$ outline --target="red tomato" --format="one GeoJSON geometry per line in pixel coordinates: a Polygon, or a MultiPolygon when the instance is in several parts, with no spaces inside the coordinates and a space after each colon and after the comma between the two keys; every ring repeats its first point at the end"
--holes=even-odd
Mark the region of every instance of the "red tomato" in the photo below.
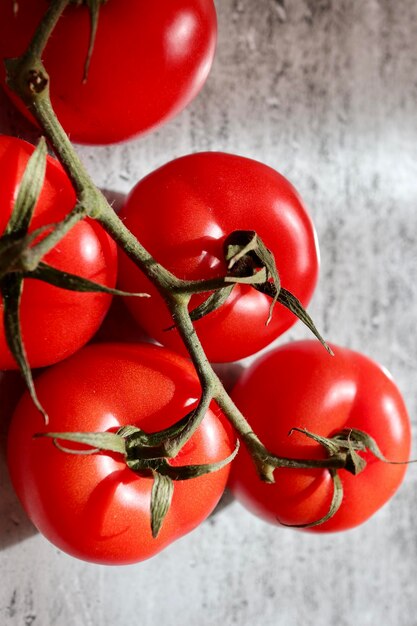
{"type": "MultiPolygon", "coordinates": [[[[22,334],[30,365],[34,367],[45,366],[63,359],[76,351],[92,337],[100,325],[110,305],[111,298],[108,294],[78,293],[58,288],[37,280],[25,279],[20,309],[22,334]]],[[[76,225],[43,260],[51,266],[111,287],[115,285],[117,270],[117,250],[113,241],[96,222],[84,220],[76,225]]],[[[0,233],[3,233],[9,219],[21,180],[28,160],[34,149],[30,144],[12,137],[0,136],[0,233]]],[[[76,200],[74,191],[69,180],[61,166],[55,159],[48,157],[45,181],[29,230],[60,221],[73,207],[76,200]]],[[[13,369],[17,366],[6,344],[3,320],[3,302],[0,295],[0,369],[13,369]]]]}
{"type": "MultiPolygon", "coordinates": [[[[30,518],[42,533],[59,548],[78,558],[105,564],[127,564],[151,557],[172,542],[192,530],[209,515],[222,495],[229,473],[229,465],[214,473],[189,480],[175,482],[172,504],[157,538],[152,538],[150,524],[150,494],[153,482],[150,476],[137,474],[127,468],[122,458],[115,454],[102,453],[85,456],[67,454],[57,449],[49,438],[33,439],[34,433],[41,431],[113,431],[129,423],[151,432],[167,427],[186,415],[196,404],[201,392],[199,383],[191,363],[182,357],[163,348],[147,344],[101,344],[88,346],[72,357],[45,372],[36,381],[38,397],[50,416],[50,424],[45,427],[27,393],[22,399],[14,415],[9,433],[8,459],[12,483],[30,518]]],[[[184,465],[217,462],[229,456],[235,445],[233,434],[216,406],[212,405],[199,428],[171,464],[184,465]]]]}
{"type": "MultiPolygon", "coordinates": [[[[90,18],[87,8],[69,7],[58,24],[45,50],[43,60],[51,79],[51,100],[57,115],[72,141],[89,144],[106,144],[121,141],[148,130],[179,113],[197,94],[205,82],[213,60],[217,33],[216,16],[213,0],[159,0],[154,2],[133,0],[108,0],[100,9],[97,32],[87,81],[83,82],[84,66],[90,39],[90,18]]],[[[25,50],[36,26],[48,7],[48,0],[19,0],[19,12],[14,16],[12,0],[0,2],[0,58],[17,56],[25,50]]],[[[26,114],[26,108],[20,103],[19,108],[26,114]]],[[[4,85],[4,69],[1,81],[4,85]]]]}
{"type": "MultiPolygon", "coordinates": [[[[283,346],[261,358],[246,371],[232,393],[232,397],[248,419],[253,429],[270,451],[280,456],[295,458],[325,458],[326,454],[320,445],[298,432],[288,435],[291,428],[298,427],[329,438],[343,429],[360,429],[373,437],[386,458],[393,461],[407,461],[410,450],[410,426],[406,408],[400,393],[393,380],[386,370],[360,353],[334,346],[335,357],[331,358],[317,341],[302,341],[283,346]]],[[[307,524],[321,519],[329,511],[333,490],[332,482],[328,470],[316,469],[276,469],[274,474],[276,483],[272,485],[260,482],[247,450],[241,448],[234,462],[230,484],[235,495],[245,507],[263,519],[274,524],[283,523],[289,525],[307,524]]],[[[384,463],[368,452],[360,454],[368,461],[365,469],[355,476],[343,469],[338,471],[344,490],[344,499],[337,513],[328,521],[311,529],[317,532],[343,530],[353,527],[363,522],[379,509],[394,493],[402,481],[407,466],[384,463]]]]}
{"type": "MultiPolygon", "coordinates": [[[[213,152],[193,154],[174,160],[149,175],[137,184],[121,212],[121,218],[156,259],[180,278],[205,279],[222,276],[226,273],[223,251],[223,241],[234,230],[255,230],[274,255],[283,286],[291,291],[306,305],[309,301],[317,280],[319,259],[317,242],[314,228],[295,189],[284,177],[269,167],[253,160],[233,155],[213,152]]],[[[270,304],[269,298],[246,284],[235,287],[225,305],[195,323],[195,328],[210,360],[215,362],[234,361],[259,351],[295,323],[297,318],[281,305],[276,305],[271,323],[266,327],[270,304]]],[[[162,343],[177,350],[182,350],[182,343],[176,330],[166,331],[173,323],[161,297],[141,273],[125,255],[120,255],[120,282],[123,289],[144,289],[153,296],[145,303],[126,302],[139,323],[148,333],[162,343]]],[[[192,297],[191,309],[201,302],[201,297],[192,297]]]]}

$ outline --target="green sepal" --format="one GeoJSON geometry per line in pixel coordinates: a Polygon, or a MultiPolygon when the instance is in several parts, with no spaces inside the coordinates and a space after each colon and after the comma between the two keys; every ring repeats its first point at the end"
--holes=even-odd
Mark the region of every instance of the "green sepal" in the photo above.
{"type": "Polygon", "coordinates": [[[248,276],[239,276],[229,275],[224,278],[225,282],[228,283],[243,284],[254,285],[263,284],[267,279],[267,272],[266,268],[261,268],[261,269],[248,276]]]}
{"type": "MultiPolygon", "coordinates": [[[[289,310],[309,329],[325,348],[330,355],[335,356],[331,348],[324,339],[315,325],[311,317],[307,312],[297,297],[285,288],[281,287],[280,291],[277,297],[277,301],[289,310]]],[[[268,282],[261,285],[254,285],[254,288],[268,296],[273,298],[275,293],[274,283],[268,282]]]]}
{"type": "Polygon", "coordinates": [[[333,494],[329,509],[323,517],[314,521],[302,524],[286,524],[282,522],[277,518],[277,520],[280,524],[291,528],[306,529],[321,525],[331,519],[339,509],[343,501],[343,485],[337,470],[330,468],[328,470],[333,482],[333,494]]]}
{"type": "Polygon", "coordinates": [[[330,355],[334,355],[333,351],[321,335],[315,325],[311,317],[304,308],[299,300],[290,292],[284,288],[281,288],[277,298],[280,303],[287,308],[303,322],[307,327],[316,337],[325,348],[330,355]]]}
{"type": "MultiPolygon", "coordinates": [[[[365,459],[358,454],[358,450],[363,451],[367,449],[364,442],[369,437],[361,431],[354,431],[345,429],[331,438],[324,437],[304,429],[295,427],[290,432],[296,431],[301,433],[312,439],[324,447],[330,457],[341,456],[344,458],[344,463],[343,468],[355,476],[364,470],[367,464],[365,459]],[[362,439],[351,436],[353,432],[357,432],[364,436],[362,441],[362,439]]],[[[376,443],[372,440],[376,448],[376,443]]]]}
{"type": "MultiPolygon", "coordinates": [[[[265,268],[266,274],[265,281],[271,278],[278,294],[280,289],[280,279],[273,254],[264,244],[262,240],[257,235],[255,231],[234,231],[227,239],[225,244],[226,250],[226,260],[228,264],[229,275],[235,275],[236,273],[231,271],[241,262],[246,260],[247,267],[252,269],[251,274],[255,273],[257,267],[265,268]],[[248,264],[250,258],[252,262],[248,264]]],[[[237,275],[241,276],[242,268],[237,271],[237,275]]]]}
{"type": "Polygon", "coordinates": [[[190,311],[190,317],[192,321],[196,321],[202,318],[208,314],[218,309],[225,303],[232,291],[235,285],[228,285],[227,287],[214,291],[207,299],[194,309],[190,311]]]}
{"type": "Polygon", "coordinates": [[[45,138],[41,137],[37,146],[29,159],[20,183],[17,197],[10,217],[3,235],[12,235],[16,238],[27,234],[34,210],[40,196],[44,183],[47,158],[47,150],[45,138]]]}
{"type": "Polygon", "coordinates": [[[147,458],[141,454],[141,450],[138,451],[135,457],[131,456],[127,452],[126,463],[129,468],[136,473],[141,473],[149,470],[156,471],[165,476],[169,476],[174,481],[190,480],[212,472],[218,471],[231,462],[235,457],[239,448],[239,441],[237,441],[235,449],[227,458],[215,463],[195,465],[175,466],[171,465],[166,458],[162,457],[151,458],[147,458]]]}
{"type": "Polygon", "coordinates": [[[231,463],[237,454],[240,446],[239,440],[237,440],[235,448],[229,456],[218,462],[205,464],[178,466],[171,466],[166,460],[162,469],[163,473],[169,476],[172,480],[177,481],[188,480],[221,470],[230,463],[231,463]]]}
{"type": "Polygon", "coordinates": [[[157,537],[170,507],[174,491],[174,484],[170,477],[166,475],[163,475],[156,471],[153,471],[153,484],[151,494],[151,504],[150,508],[151,518],[151,529],[153,538],[157,537]]]}
{"type": "Polygon", "coordinates": [[[367,464],[366,460],[358,454],[351,442],[348,447],[348,453],[346,459],[345,469],[355,476],[362,472],[365,468],[367,464]]]}
{"type": "Polygon", "coordinates": [[[130,425],[126,425],[121,427],[116,431],[116,434],[126,439],[130,436],[135,434],[138,432],[144,432],[139,429],[135,426],[130,425]]]}
{"type": "Polygon", "coordinates": [[[101,451],[118,453],[124,455],[128,468],[137,473],[145,472],[149,470],[157,472],[165,476],[169,476],[173,481],[187,480],[220,470],[233,460],[239,450],[239,441],[237,440],[235,449],[227,458],[215,463],[180,466],[170,465],[167,459],[162,457],[154,458],[147,458],[141,454],[142,450],[141,446],[136,446],[136,456],[129,455],[127,442],[131,434],[136,432],[136,427],[130,426],[124,426],[115,433],[111,432],[42,432],[34,434],[35,438],[47,437],[57,441],[69,441],[85,445],[92,448],[91,452],[101,451]]]}
{"type": "Polygon", "coordinates": [[[109,295],[123,296],[150,297],[149,294],[141,293],[132,293],[123,291],[105,286],[85,278],[66,272],[57,269],[43,262],[39,262],[38,267],[31,271],[24,272],[23,276],[26,278],[37,279],[67,290],[79,292],[93,292],[111,294],[109,295]]]}
{"type": "Polygon", "coordinates": [[[239,261],[251,252],[256,251],[258,246],[258,238],[255,231],[235,231],[226,239],[225,246],[225,257],[228,262],[228,269],[231,270],[236,264],[239,261]]]}
{"type": "MultiPolygon", "coordinates": [[[[34,435],[35,438],[47,437],[52,439],[56,442],[63,441],[68,441],[92,447],[90,453],[94,453],[97,451],[103,451],[119,453],[125,455],[125,443],[123,437],[116,433],[108,432],[48,432],[41,432],[34,435]]],[[[82,451],[73,450],[59,446],[61,450],[76,454],[84,454],[90,451],[82,451]]]]}
{"type": "Polygon", "coordinates": [[[245,276],[259,274],[259,266],[265,270],[265,279],[253,281],[251,284],[272,282],[275,288],[275,294],[273,295],[268,318],[265,324],[269,324],[281,287],[280,277],[277,269],[274,256],[257,235],[255,231],[235,231],[226,239],[225,246],[225,255],[228,262],[228,277],[233,276],[245,276]]]}
{"type": "Polygon", "coordinates": [[[172,458],[176,456],[178,452],[195,431],[206,413],[212,397],[204,393],[197,406],[182,418],[172,425],[165,429],[153,433],[149,433],[134,427],[129,427],[129,432],[125,435],[127,460],[131,459],[134,461],[139,457],[142,459],[151,459],[172,458]]]}
{"type": "Polygon", "coordinates": [[[49,420],[48,415],[38,399],[32,375],[31,369],[28,363],[21,332],[20,317],[20,304],[23,287],[23,279],[21,275],[17,274],[10,274],[3,277],[0,281],[0,290],[3,301],[3,320],[6,342],[15,360],[24,379],[32,400],[36,407],[43,415],[46,425],[49,420]]]}
{"type": "Polygon", "coordinates": [[[280,302],[303,322],[322,344],[330,354],[334,354],[331,349],[318,331],[313,321],[300,302],[293,294],[281,286],[280,279],[274,256],[254,231],[235,231],[225,240],[225,257],[228,264],[228,273],[225,281],[245,282],[251,284],[256,289],[271,298],[269,313],[266,324],[270,323],[276,302],[280,302]]]}
{"type": "Polygon", "coordinates": [[[320,435],[311,432],[303,428],[294,427],[289,431],[289,436],[291,436],[293,432],[298,432],[304,435],[318,443],[324,447],[330,456],[336,455],[340,450],[340,445],[335,441],[331,438],[324,437],[320,435]]]}
{"type": "Polygon", "coordinates": [[[118,431],[125,438],[127,459],[135,460],[140,455],[141,459],[159,459],[170,455],[170,443],[175,441],[182,436],[192,420],[195,418],[196,408],[168,428],[152,433],[147,432],[133,426],[124,427],[118,431]]]}
{"type": "Polygon", "coordinates": [[[19,261],[24,253],[26,252],[33,241],[47,230],[53,228],[53,225],[44,225],[35,230],[30,233],[17,237],[12,234],[4,235],[0,237],[0,279],[10,272],[19,271],[19,261]]]}
{"type": "Polygon", "coordinates": [[[48,417],[37,396],[30,367],[28,363],[21,332],[19,309],[23,287],[23,276],[18,273],[7,273],[14,263],[20,258],[21,254],[40,233],[46,230],[45,226],[28,235],[28,231],[35,207],[39,199],[44,183],[47,158],[46,140],[42,137],[26,164],[12,212],[0,241],[0,289],[4,307],[3,314],[6,342],[22,374],[31,397],[36,407],[42,414],[46,423],[48,423],[48,417]]]}
{"type": "Polygon", "coordinates": [[[151,495],[151,528],[153,538],[157,537],[170,507],[174,490],[174,481],[179,481],[193,479],[222,469],[234,459],[239,449],[239,440],[237,440],[235,450],[226,458],[216,463],[184,466],[171,466],[166,459],[162,459],[158,464],[158,470],[152,469],[153,478],[154,480],[151,495]]]}
{"type": "Polygon", "coordinates": [[[339,446],[347,446],[350,452],[351,449],[371,452],[377,459],[383,462],[396,465],[408,464],[414,462],[413,460],[399,461],[390,460],[385,457],[381,451],[374,438],[364,431],[358,429],[348,428],[343,430],[332,439],[337,442],[339,446]]]}

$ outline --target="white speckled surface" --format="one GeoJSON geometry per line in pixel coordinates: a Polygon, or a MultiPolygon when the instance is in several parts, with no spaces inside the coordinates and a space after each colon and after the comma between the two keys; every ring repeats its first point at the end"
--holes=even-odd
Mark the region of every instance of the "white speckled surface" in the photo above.
{"type": "MultiPolygon", "coordinates": [[[[174,156],[204,149],[218,149],[251,156],[281,170],[296,185],[310,209],[318,231],[322,255],[322,276],[310,311],[328,339],[363,351],[391,369],[406,399],[415,430],[417,415],[417,72],[417,3],[413,0],[253,0],[218,0],[219,40],[216,62],[205,89],[189,108],[158,132],[115,148],[81,148],[80,153],[98,185],[125,194],[137,179],[174,156]]],[[[228,625],[339,626],[414,626],[417,622],[417,468],[410,467],[404,484],[390,504],[363,527],[345,534],[317,536],[266,526],[234,503],[150,562],[118,569],[85,564],[63,555],[35,533],[19,507],[8,481],[2,444],[0,448],[0,624],[7,626],[126,626],[131,623],[194,626],[228,625]]],[[[0,131],[34,138],[33,134],[0,93],[0,131]]],[[[281,340],[308,336],[299,324],[281,340]]]]}

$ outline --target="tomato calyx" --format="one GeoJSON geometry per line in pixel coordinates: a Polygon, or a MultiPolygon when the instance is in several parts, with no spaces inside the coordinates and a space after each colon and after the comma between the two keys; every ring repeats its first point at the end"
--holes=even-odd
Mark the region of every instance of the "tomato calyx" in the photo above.
{"type": "Polygon", "coordinates": [[[323,524],[332,518],[338,511],[344,499],[343,484],[340,474],[340,470],[345,470],[355,476],[366,470],[368,460],[361,455],[365,453],[371,454],[380,462],[396,465],[403,465],[414,461],[392,461],[384,456],[374,438],[364,431],[352,428],[345,428],[329,437],[325,437],[311,432],[304,428],[294,427],[288,432],[290,437],[295,431],[313,440],[325,449],[326,458],[317,459],[281,457],[270,453],[257,439],[253,433],[247,433],[243,438],[254,461],[259,478],[266,483],[275,483],[275,470],[279,468],[294,469],[323,469],[328,471],[333,485],[333,494],[326,514],[319,519],[300,524],[286,524],[277,517],[277,521],[282,525],[303,529],[315,527],[323,524]]]}
{"type": "MultiPolygon", "coordinates": [[[[304,524],[290,525],[284,523],[278,519],[280,524],[296,528],[311,528],[325,523],[335,515],[342,504],[344,496],[343,489],[343,484],[340,478],[339,470],[344,469],[355,476],[365,470],[367,462],[359,453],[369,452],[380,461],[392,464],[406,464],[410,461],[401,462],[388,460],[382,453],[374,438],[362,430],[350,428],[343,429],[331,437],[324,437],[302,428],[293,427],[288,435],[294,432],[299,432],[312,439],[324,447],[328,455],[328,461],[335,461],[340,467],[327,467],[333,483],[333,493],[331,502],[327,513],[319,519],[304,524]]],[[[305,468],[317,467],[316,462],[305,461],[305,468]]],[[[277,456],[277,467],[281,466],[277,456]]]]}
{"type": "Polygon", "coordinates": [[[182,430],[184,426],[184,418],[170,428],[154,433],[149,433],[131,425],[123,426],[115,432],[50,432],[34,434],[35,438],[46,437],[51,438],[58,449],[65,453],[86,455],[101,453],[115,453],[122,456],[127,468],[140,476],[147,476],[152,475],[153,483],[151,494],[150,513],[152,537],[157,537],[170,507],[174,491],[174,482],[193,479],[222,469],[234,459],[239,449],[239,440],[237,440],[235,448],[229,456],[216,463],[177,466],[170,464],[167,457],[169,453],[163,452],[163,442],[171,435],[182,430]],[[61,441],[72,442],[86,446],[86,449],[73,449],[62,445],[61,441]]]}
{"type": "Polygon", "coordinates": [[[48,417],[37,396],[30,368],[28,364],[21,334],[19,315],[20,302],[23,286],[23,278],[21,274],[9,273],[10,268],[21,256],[39,232],[28,234],[29,226],[35,206],[39,198],[45,178],[47,149],[45,140],[42,138],[33,154],[31,155],[24,173],[14,207],[3,235],[0,239],[0,293],[3,299],[4,307],[4,324],[7,343],[21,371],[33,401],[47,423],[48,417]]]}
{"type": "MultiPolygon", "coordinates": [[[[226,301],[236,284],[247,284],[271,298],[269,314],[265,324],[269,324],[272,318],[274,308],[277,301],[289,310],[305,324],[332,356],[333,352],[316,327],[312,319],[296,296],[282,286],[279,274],[273,253],[267,248],[255,231],[235,230],[224,240],[224,257],[227,264],[227,272],[223,279],[218,280],[214,290],[202,303],[190,312],[191,321],[196,321],[221,307],[226,301]]],[[[217,281],[210,280],[205,282],[208,289],[217,281]]],[[[203,292],[203,280],[198,291],[203,292]]]]}
{"type": "Polygon", "coordinates": [[[266,275],[265,280],[256,280],[251,284],[255,289],[271,298],[270,310],[266,325],[270,323],[275,305],[278,302],[288,309],[302,321],[316,337],[330,354],[333,355],[332,350],[320,334],[313,321],[296,296],[289,291],[282,287],[274,255],[265,245],[254,231],[234,231],[224,242],[225,258],[228,263],[228,277],[258,277],[260,271],[264,270],[266,275]]]}
{"type": "Polygon", "coordinates": [[[240,281],[244,278],[255,279],[252,284],[259,290],[267,283],[274,285],[274,293],[269,294],[272,298],[268,318],[266,321],[266,326],[270,323],[274,307],[277,301],[281,286],[280,279],[273,254],[258,236],[255,231],[235,231],[226,238],[224,245],[225,259],[228,263],[228,279],[240,279],[240,281]]]}
{"type": "Polygon", "coordinates": [[[31,232],[29,230],[34,211],[40,197],[45,179],[47,156],[46,142],[43,136],[27,163],[10,217],[3,233],[0,237],[0,292],[3,302],[3,320],[7,344],[23,376],[33,401],[48,424],[48,416],[37,396],[23,341],[20,322],[20,305],[24,282],[26,278],[40,280],[60,288],[72,291],[102,293],[125,296],[134,295],[148,297],[148,294],[133,294],[108,287],[82,277],[59,270],[42,261],[43,256],[58,242],[77,221],[85,217],[84,211],[77,205],[72,212],[61,223],[44,225],[31,232]]]}
{"type": "Polygon", "coordinates": [[[358,452],[370,452],[377,460],[390,464],[407,464],[412,461],[398,461],[387,459],[382,453],[375,439],[365,432],[359,429],[349,428],[343,429],[330,438],[320,436],[302,428],[294,428],[290,431],[290,435],[294,431],[301,433],[321,444],[326,450],[330,457],[337,457],[344,461],[343,469],[354,475],[358,474],[366,468],[367,462],[358,452]]]}

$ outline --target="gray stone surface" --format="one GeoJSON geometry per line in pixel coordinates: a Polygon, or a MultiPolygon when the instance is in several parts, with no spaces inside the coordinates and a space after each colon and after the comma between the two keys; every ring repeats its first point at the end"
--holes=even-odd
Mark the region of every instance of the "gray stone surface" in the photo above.
{"type": "MultiPolygon", "coordinates": [[[[288,176],[303,195],[316,223],[322,254],[322,275],[310,312],[331,341],[361,350],[390,368],[406,398],[415,433],[417,410],[417,283],[417,3],[413,0],[254,0],[218,0],[219,40],[216,62],[205,89],[188,109],[156,133],[114,148],[81,148],[79,152],[99,187],[125,194],[140,177],[171,158],[201,149],[218,149],[242,154],[264,161],[288,176]]],[[[267,526],[234,503],[151,561],[117,569],[86,564],[67,557],[36,534],[19,507],[8,482],[2,446],[0,461],[0,623],[6,626],[124,626],[132,623],[195,626],[228,625],[338,626],[414,626],[417,622],[417,469],[411,465],[403,486],[390,503],[364,526],[348,533],[320,536],[267,526]]],[[[0,94],[0,131],[34,138],[34,134],[0,94]]],[[[308,335],[299,324],[279,342],[308,335]]]]}

